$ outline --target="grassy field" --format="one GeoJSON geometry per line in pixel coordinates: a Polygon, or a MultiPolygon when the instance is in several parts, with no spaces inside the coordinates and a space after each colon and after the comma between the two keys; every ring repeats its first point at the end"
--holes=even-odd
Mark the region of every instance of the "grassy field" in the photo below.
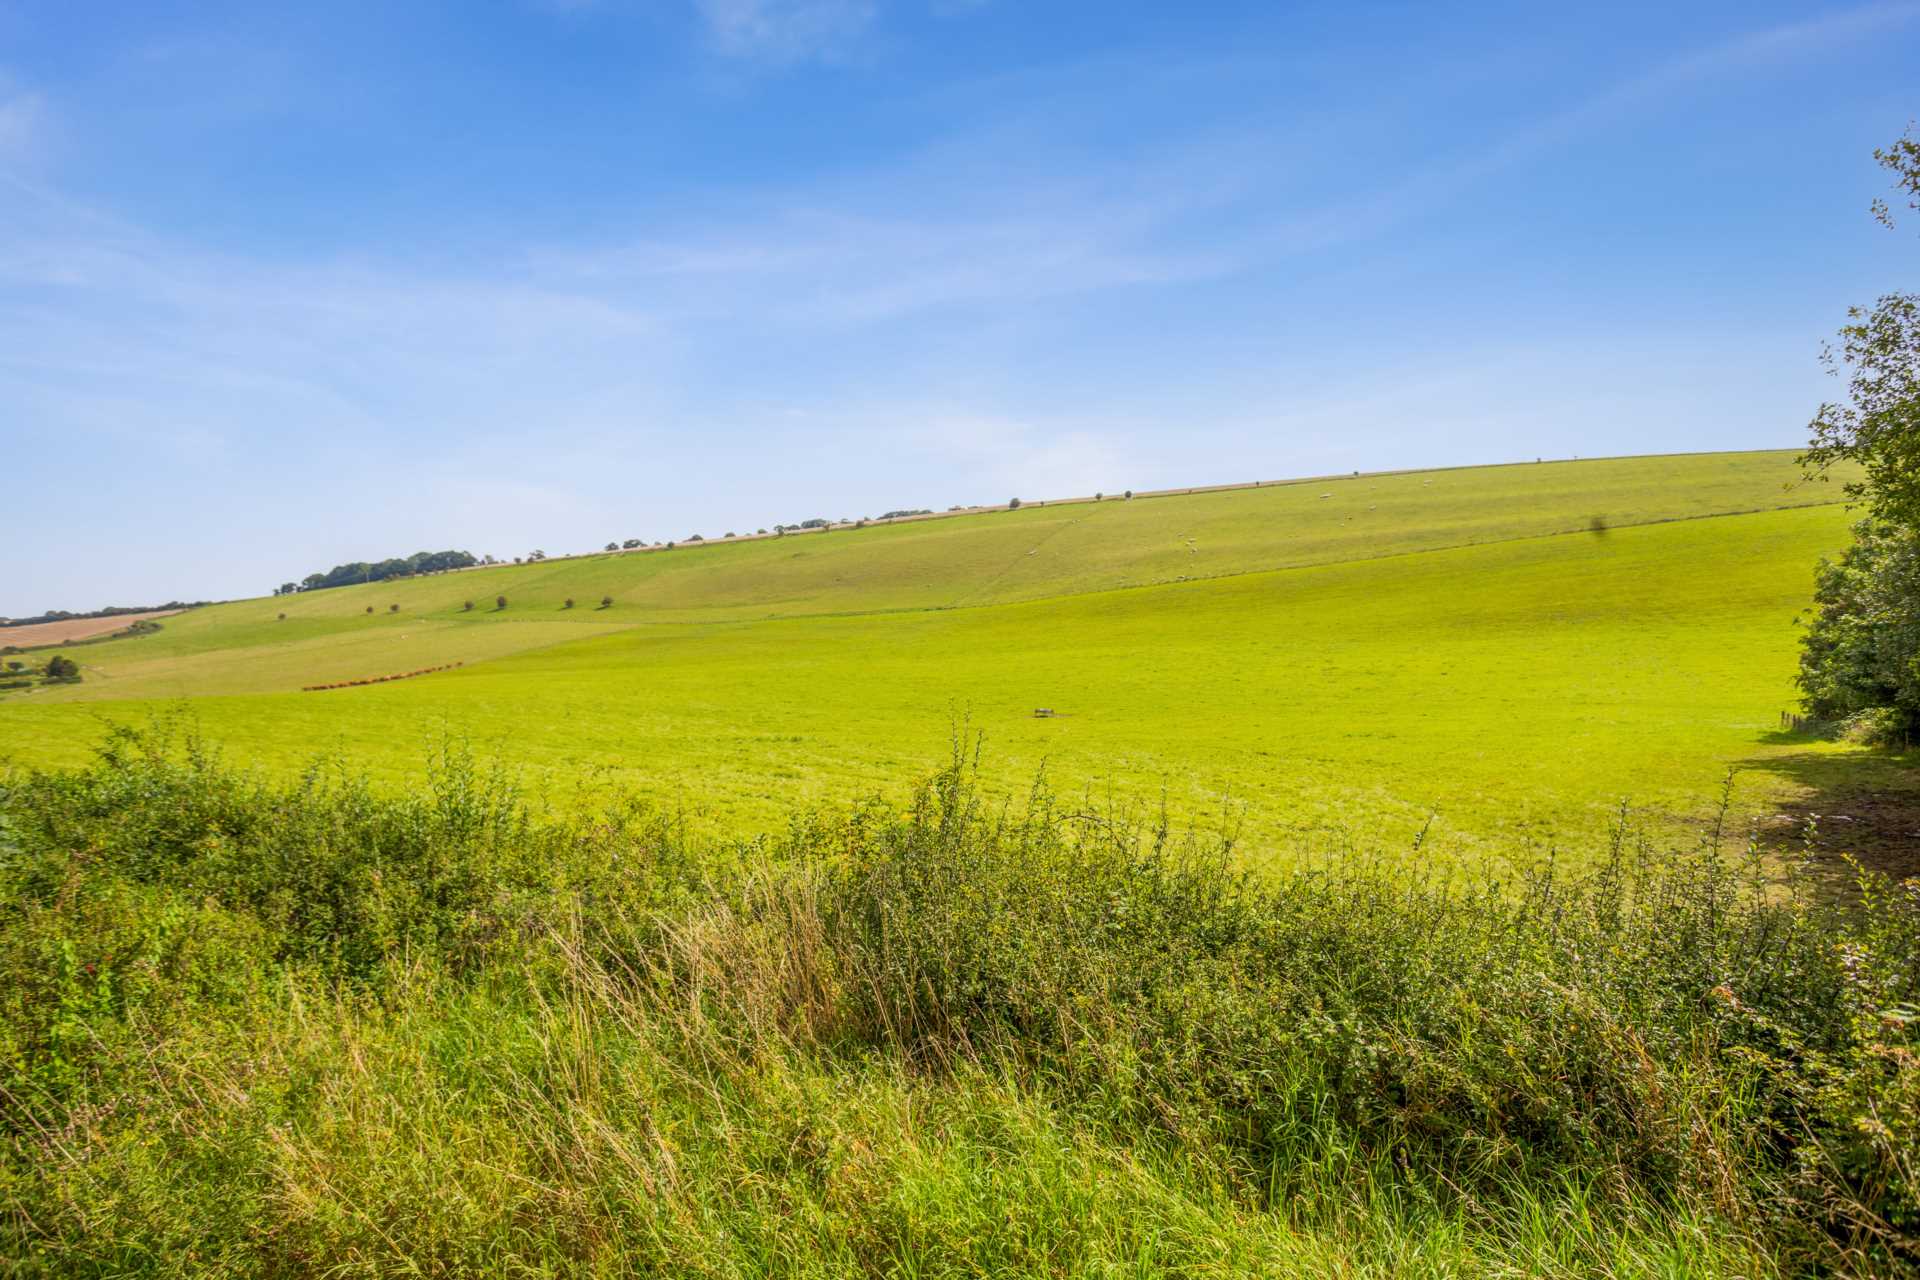
{"type": "Polygon", "coordinates": [[[1251,876],[1215,841],[1172,840],[1040,791],[1005,809],[958,760],[898,806],[793,814],[764,843],[712,845],[620,804],[555,825],[456,751],[412,794],[381,793],[339,774],[268,783],[165,740],[121,736],[92,766],[0,784],[0,1272],[29,1276],[1153,1277],[1893,1277],[1920,1274],[1920,1184],[1910,1160],[1920,1137],[1920,939],[1913,901],[1883,882],[1844,909],[1738,855],[1618,838],[1591,875],[1469,876],[1453,887],[1362,856],[1251,876]]]}
{"type": "Polygon", "coordinates": [[[1813,561],[1844,544],[1847,516],[1825,489],[1794,489],[1791,456],[1775,453],[1490,468],[1047,508],[743,544],[594,558],[216,606],[171,621],[160,635],[80,649],[86,682],[0,701],[0,751],[25,762],[79,762],[107,717],[136,719],[185,698],[207,731],[251,760],[284,769],[334,750],[393,783],[416,777],[428,737],[450,730],[523,767],[555,793],[597,788],[642,793],[722,832],[754,831],[797,801],[828,801],[905,784],[939,751],[956,716],[987,731],[994,778],[1015,787],[1044,767],[1059,784],[1153,799],[1165,792],[1183,820],[1233,818],[1254,850],[1294,852],[1362,835],[1395,846],[1433,820],[1428,850],[1524,857],[1552,842],[1584,842],[1622,800],[1682,823],[1709,807],[1729,766],[1743,816],[1805,791],[1808,774],[1847,752],[1778,734],[1778,713],[1793,703],[1794,616],[1807,600],[1813,561]],[[464,669],[371,688],[300,694],[301,686],[458,662],[464,669]]]}
{"type": "Polygon", "coordinates": [[[198,609],[145,636],[74,648],[86,679],[0,695],[0,821],[0,1276],[1352,1276],[1920,1276],[1920,895],[1843,861],[1870,789],[1911,865],[1911,759],[1781,730],[1814,562],[1844,546],[1850,515],[1778,453],[1538,464],[1025,509],[789,538],[509,567],[198,609]],[[301,687],[454,664],[430,675],[319,693],[301,687]]]}

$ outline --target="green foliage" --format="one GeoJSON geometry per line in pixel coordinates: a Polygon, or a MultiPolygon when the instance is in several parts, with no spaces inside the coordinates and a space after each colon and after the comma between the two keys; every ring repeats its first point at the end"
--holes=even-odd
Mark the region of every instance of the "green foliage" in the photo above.
{"type": "Polygon", "coordinates": [[[1803,639],[1799,681],[1809,713],[1826,720],[1838,720],[1876,709],[1886,712],[1890,736],[1909,736],[1920,721],[1920,532],[1884,520],[1868,519],[1855,526],[1855,540],[1837,562],[1822,561],[1816,576],[1815,610],[1803,639]]]}
{"type": "Polygon", "coordinates": [[[76,661],[64,655],[57,654],[48,658],[45,667],[45,677],[48,681],[72,683],[80,681],[82,677],[79,665],[76,661]]]}
{"type": "Polygon", "coordinates": [[[565,821],[535,813],[511,779],[443,746],[420,793],[386,797],[330,765],[283,785],[236,772],[197,739],[161,728],[113,734],[85,770],[14,775],[0,801],[0,1256],[36,1275],[185,1269],[197,1274],[1096,1274],[1913,1275],[1919,1222],[1911,1154],[1920,1143],[1920,893],[1863,876],[1854,906],[1823,906],[1707,837],[1695,848],[1659,851],[1623,824],[1586,875],[1540,865],[1518,880],[1438,883],[1401,855],[1345,856],[1299,874],[1251,875],[1226,846],[1034,791],[1023,807],[986,796],[963,754],[905,804],[796,815],[777,839],[697,849],[673,821],[628,805],[565,821]]]}
{"type": "Polygon", "coordinates": [[[296,591],[311,591],[383,581],[470,567],[480,563],[470,552],[451,550],[439,552],[420,551],[403,558],[393,558],[379,562],[352,562],[336,566],[327,572],[308,575],[300,584],[285,583],[278,590],[278,594],[290,594],[296,591]]]}
{"type": "MultiPolygon", "coordinates": [[[[1908,209],[1920,211],[1920,141],[1910,129],[1890,147],[1874,150],[1874,159],[1895,176],[1895,189],[1908,198],[1908,209]]],[[[1891,229],[1896,224],[1890,205],[1883,199],[1873,201],[1872,210],[1876,218],[1891,229]]]]}
{"type": "MultiPolygon", "coordinates": [[[[1857,465],[1860,477],[1845,484],[1846,493],[1868,506],[1871,517],[1856,528],[1857,541],[1838,564],[1823,562],[1818,572],[1817,613],[1803,643],[1801,681],[1809,712],[1831,718],[1877,708],[1889,712],[1903,737],[1911,731],[1920,708],[1920,616],[1916,616],[1914,538],[1920,535],[1920,294],[1888,294],[1870,309],[1852,308],[1838,354],[1826,353],[1830,368],[1848,370],[1848,404],[1823,404],[1812,424],[1812,442],[1802,460],[1810,473],[1823,476],[1839,462],[1857,465]]],[[[1896,175],[1898,188],[1911,198],[1920,192],[1920,145],[1909,135],[1874,157],[1896,175]]],[[[1891,228],[1894,219],[1885,201],[1875,201],[1874,215],[1891,228]]]]}
{"type": "Polygon", "coordinates": [[[1849,404],[1824,404],[1811,425],[1813,440],[1804,457],[1808,467],[1818,475],[1841,461],[1860,465],[1865,474],[1845,485],[1847,494],[1868,504],[1877,516],[1911,527],[1920,525],[1920,294],[1889,294],[1869,309],[1851,309],[1852,322],[1841,329],[1838,362],[1848,370],[1849,404]]]}

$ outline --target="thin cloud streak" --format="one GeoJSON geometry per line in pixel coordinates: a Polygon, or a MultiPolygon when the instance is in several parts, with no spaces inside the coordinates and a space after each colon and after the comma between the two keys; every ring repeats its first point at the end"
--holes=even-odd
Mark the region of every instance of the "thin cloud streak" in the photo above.
{"type": "Polygon", "coordinates": [[[783,64],[814,60],[830,60],[845,56],[874,21],[878,6],[870,0],[695,0],[715,48],[726,55],[783,64]]]}

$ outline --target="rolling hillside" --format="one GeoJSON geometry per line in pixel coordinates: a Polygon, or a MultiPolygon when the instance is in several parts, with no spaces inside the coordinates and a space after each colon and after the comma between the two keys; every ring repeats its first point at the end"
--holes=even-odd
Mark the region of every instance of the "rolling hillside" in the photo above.
{"type": "Polygon", "coordinates": [[[1847,516],[1827,489],[1794,488],[1791,454],[1759,453],[1485,468],[1049,507],[745,543],[586,558],[216,606],[171,621],[160,635],[81,648],[86,682],[0,701],[0,749],[25,762],[69,762],[86,754],[103,714],[135,718],[186,698],[208,733],[259,763],[287,768],[329,749],[396,782],[417,772],[429,734],[448,729],[563,786],[635,789],[726,830],[751,830],[798,796],[824,800],[897,785],[937,755],[955,717],[987,731],[994,774],[1010,786],[1044,766],[1057,780],[1170,799],[1183,817],[1234,814],[1252,845],[1301,849],[1362,835],[1397,844],[1436,815],[1429,848],[1509,848],[1592,836],[1622,797],[1681,821],[1703,809],[1729,765],[1744,767],[1735,796],[1754,812],[1793,792],[1808,760],[1838,748],[1769,739],[1793,693],[1794,615],[1806,602],[1814,560],[1844,544],[1847,516]],[[456,663],[461,669],[373,687],[303,694],[300,687],[456,663]]]}

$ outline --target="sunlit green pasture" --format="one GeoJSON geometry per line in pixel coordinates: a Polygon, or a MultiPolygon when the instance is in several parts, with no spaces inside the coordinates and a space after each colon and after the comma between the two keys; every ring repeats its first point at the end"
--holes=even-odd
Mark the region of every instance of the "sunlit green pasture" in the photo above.
{"type": "Polygon", "coordinates": [[[1302,482],[1187,496],[1073,503],[762,540],[682,544],[671,550],[596,555],[219,605],[167,620],[160,634],[77,649],[90,674],[80,687],[34,694],[36,700],[276,691],[428,665],[435,654],[471,661],[577,638],[581,627],[968,607],[1583,531],[1596,516],[1614,526],[1834,501],[1832,487],[1803,484],[1791,453],[1777,451],[1509,466],[1302,482]]]}
{"type": "Polygon", "coordinates": [[[1352,559],[1325,485],[1027,511],[763,543],[479,573],[208,609],[155,637],[80,650],[90,674],[77,690],[0,702],[0,751],[34,763],[78,760],[97,736],[101,716],[136,720],[184,693],[203,728],[241,758],[286,768],[333,750],[394,784],[418,775],[428,739],[451,728],[565,801],[581,790],[640,791],[718,830],[751,832],[803,801],[894,790],[941,755],[956,715],[986,734],[989,775],[1015,787],[1043,767],[1057,784],[1168,802],[1183,820],[1237,815],[1249,849],[1340,848],[1352,840],[1403,848],[1433,816],[1428,851],[1519,858],[1553,843],[1589,848],[1621,799],[1682,826],[1705,816],[1730,765],[1743,816],[1788,795],[1808,756],[1842,749],[1782,739],[1777,716],[1793,702],[1794,615],[1806,604],[1814,561],[1844,544],[1848,514],[1830,505],[1625,527],[1622,510],[1676,514],[1692,479],[1739,473],[1754,506],[1792,473],[1782,454],[1739,457],[1646,461],[1392,477],[1406,513],[1352,559]],[[969,573],[968,536],[1004,550],[1009,528],[1044,550],[1086,538],[1054,585],[1106,586],[1110,577],[1157,572],[1151,547],[1182,527],[1200,544],[1269,532],[1258,556],[1322,564],[1031,600],[1039,580],[1006,571],[957,588],[940,575],[969,573]],[[869,613],[818,611],[825,596],[767,582],[754,608],[793,616],[740,619],[752,587],[744,566],[800,554],[879,567],[869,613]],[[1518,481],[1584,467],[1617,477],[1609,532],[1588,532],[1593,485],[1526,497],[1518,481]],[[953,553],[921,568],[954,605],[967,590],[1011,600],[969,608],[913,609],[900,571],[914,543],[953,553]],[[298,684],[465,660],[459,670],[375,687],[300,694],[298,684]],[[632,603],[652,590],[693,606],[703,555],[718,580],[705,586],[710,621],[632,603]],[[1504,534],[1469,519],[1474,503],[1441,496],[1484,483],[1483,503],[1509,506],[1504,534]],[[1145,548],[1130,560],[1081,527],[1106,521],[1145,548]],[[401,615],[355,616],[363,601],[403,601],[401,615]],[[622,587],[616,607],[601,611],[592,581],[622,587]],[[573,591],[576,609],[547,608],[540,591],[573,591]],[[1304,530],[1291,543],[1270,528],[1285,518],[1304,530]],[[1233,503],[1271,503],[1259,519],[1237,514],[1233,503]],[[480,606],[470,621],[457,608],[470,593],[480,606]],[[1483,544],[1407,552],[1422,542],[1483,544]],[[1523,536],[1528,519],[1561,531],[1523,536]]]}

